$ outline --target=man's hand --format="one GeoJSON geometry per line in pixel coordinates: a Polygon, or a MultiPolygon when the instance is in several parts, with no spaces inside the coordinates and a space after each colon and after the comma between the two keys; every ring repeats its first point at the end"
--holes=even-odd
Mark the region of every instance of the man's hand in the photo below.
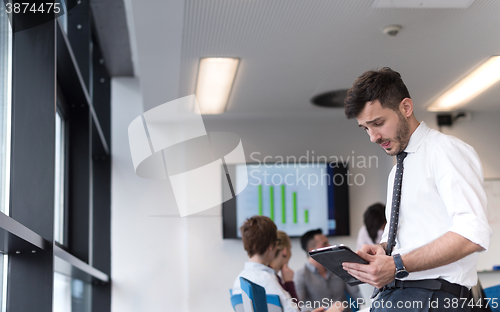
{"type": "Polygon", "coordinates": [[[331,305],[330,308],[329,308],[324,312],[342,312],[344,309],[342,305],[340,304],[335,304],[335,303],[331,305]]]}
{"type": "Polygon", "coordinates": [[[332,304],[330,308],[326,309],[325,307],[321,307],[313,310],[312,312],[342,312],[344,309],[341,304],[336,304],[338,305],[332,304]]]}
{"type": "Polygon", "coordinates": [[[362,245],[361,249],[357,252],[361,251],[367,254],[372,255],[385,255],[386,253],[385,249],[379,244],[375,245],[371,245],[365,244],[366,245],[362,245]]]}
{"type": "Polygon", "coordinates": [[[379,245],[363,245],[361,249],[356,253],[370,264],[366,265],[353,263],[343,263],[343,268],[354,277],[375,287],[381,288],[394,280],[396,270],[394,261],[392,257],[385,254],[385,250],[379,245]]]}
{"type": "Polygon", "coordinates": [[[287,263],[285,263],[282,268],[281,270],[282,276],[285,282],[293,281],[293,278],[294,274],[293,270],[288,267],[287,263]]]}

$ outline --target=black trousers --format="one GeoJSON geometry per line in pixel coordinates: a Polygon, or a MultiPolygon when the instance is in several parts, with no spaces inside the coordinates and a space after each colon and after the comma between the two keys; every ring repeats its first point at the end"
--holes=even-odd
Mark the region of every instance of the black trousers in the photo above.
{"type": "MultiPolygon", "coordinates": [[[[407,288],[401,289],[397,289],[388,289],[381,292],[375,301],[374,300],[371,304],[370,312],[401,311],[410,311],[433,312],[441,311],[462,312],[471,312],[471,306],[478,303],[468,298],[459,298],[449,293],[439,290],[431,290],[420,288],[407,288]]],[[[481,304],[486,304],[486,302],[482,302],[481,304]]]]}

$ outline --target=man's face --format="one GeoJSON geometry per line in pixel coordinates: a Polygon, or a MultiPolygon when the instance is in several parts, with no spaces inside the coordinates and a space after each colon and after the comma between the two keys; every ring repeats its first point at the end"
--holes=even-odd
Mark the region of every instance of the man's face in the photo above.
{"type": "Polygon", "coordinates": [[[330,246],[330,244],[327,237],[325,235],[321,234],[316,234],[314,237],[315,242],[316,244],[315,249],[326,247],[330,246]]]}
{"type": "Polygon", "coordinates": [[[362,111],[356,118],[360,127],[366,130],[370,137],[371,142],[379,144],[385,151],[389,155],[393,156],[398,154],[406,148],[410,138],[410,126],[405,116],[399,111],[395,111],[391,109],[382,107],[379,101],[375,99],[375,101],[367,103],[362,111]]]}

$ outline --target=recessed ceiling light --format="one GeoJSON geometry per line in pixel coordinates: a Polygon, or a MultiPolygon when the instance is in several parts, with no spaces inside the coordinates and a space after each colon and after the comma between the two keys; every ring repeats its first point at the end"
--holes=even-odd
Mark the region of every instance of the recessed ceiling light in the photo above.
{"type": "Polygon", "coordinates": [[[493,56],[441,95],[427,107],[427,111],[450,111],[455,110],[469,102],[472,99],[493,85],[500,80],[500,56],[493,56]]]}
{"type": "Polygon", "coordinates": [[[239,62],[239,58],[203,58],[200,60],[196,88],[196,96],[201,114],[220,114],[225,111],[234,80],[236,72],[239,62]]]}

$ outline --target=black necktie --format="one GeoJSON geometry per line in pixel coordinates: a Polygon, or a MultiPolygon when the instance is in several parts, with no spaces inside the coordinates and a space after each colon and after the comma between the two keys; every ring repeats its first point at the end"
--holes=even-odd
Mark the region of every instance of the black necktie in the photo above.
{"type": "Polygon", "coordinates": [[[402,152],[397,155],[397,165],[394,183],[393,192],[391,213],[389,233],[386,252],[387,255],[391,255],[393,249],[395,245],[396,234],[398,228],[399,210],[401,194],[402,179],[403,171],[403,161],[407,154],[406,152],[402,152]]]}

